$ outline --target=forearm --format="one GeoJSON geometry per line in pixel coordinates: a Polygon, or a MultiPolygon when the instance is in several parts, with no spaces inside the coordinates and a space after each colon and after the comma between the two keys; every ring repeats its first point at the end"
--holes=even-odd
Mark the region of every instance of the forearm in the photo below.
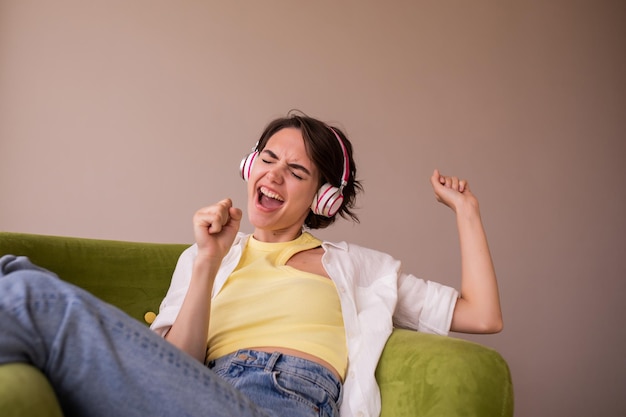
{"type": "Polygon", "coordinates": [[[457,208],[456,213],[460,243],[461,257],[461,294],[456,306],[452,323],[452,330],[461,332],[476,333],[492,333],[499,332],[502,328],[502,318],[497,281],[495,271],[477,202],[471,202],[457,208]]]}
{"type": "Polygon", "coordinates": [[[205,358],[211,307],[211,294],[214,280],[219,268],[219,262],[207,260],[199,256],[195,261],[189,287],[178,315],[175,321],[166,336],[167,340],[203,363],[205,358]]]}

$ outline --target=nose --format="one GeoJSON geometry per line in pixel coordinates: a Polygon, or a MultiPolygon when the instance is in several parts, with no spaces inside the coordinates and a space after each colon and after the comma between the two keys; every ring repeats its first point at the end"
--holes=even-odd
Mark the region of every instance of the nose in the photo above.
{"type": "Polygon", "coordinates": [[[271,181],[278,184],[282,184],[283,180],[284,170],[279,164],[275,164],[270,167],[269,168],[266,174],[266,177],[271,181]]]}

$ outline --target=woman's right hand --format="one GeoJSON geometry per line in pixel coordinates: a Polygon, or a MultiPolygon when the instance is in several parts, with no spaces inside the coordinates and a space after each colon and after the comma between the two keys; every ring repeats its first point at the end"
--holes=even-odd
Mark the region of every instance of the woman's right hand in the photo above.
{"type": "Polygon", "coordinates": [[[242,211],[234,207],[231,199],[227,198],[217,203],[199,210],[194,214],[193,221],[194,234],[198,249],[198,255],[210,260],[221,262],[230,249],[236,235],[239,230],[240,224],[242,217],[242,211]]]}
{"type": "Polygon", "coordinates": [[[212,287],[222,261],[230,249],[236,235],[239,229],[242,216],[242,210],[233,207],[231,199],[225,199],[215,204],[198,210],[193,217],[193,225],[195,238],[198,249],[198,254],[194,262],[193,269],[186,295],[175,320],[166,336],[167,340],[203,363],[206,353],[210,315],[212,287]]]}

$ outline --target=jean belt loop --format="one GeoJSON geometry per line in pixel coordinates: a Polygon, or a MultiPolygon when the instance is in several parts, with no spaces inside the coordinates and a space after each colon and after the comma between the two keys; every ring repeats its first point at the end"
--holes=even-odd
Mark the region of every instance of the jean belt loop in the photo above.
{"type": "Polygon", "coordinates": [[[264,369],[265,372],[269,372],[273,371],[274,367],[275,367],[276,363],[282,355],[280,352],[274,352],[270,357],[268,360],[266,365],[264,369]]]}

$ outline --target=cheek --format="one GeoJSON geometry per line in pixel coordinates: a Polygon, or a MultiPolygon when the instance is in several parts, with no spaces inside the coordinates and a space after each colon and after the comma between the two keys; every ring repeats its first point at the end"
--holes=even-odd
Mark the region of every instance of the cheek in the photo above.
{"type": "Polygon", "coordinates": [[[257,182],[257,181],[265,175],[266,171],[265,169],[264,171],[264,166],[257,161],[256,161],[252,167],[250,172],[250,176],[247,182],[248,184],[248,188],[250,189],[254,189],[257,182]]]}
{"type": "Polygon", "coordinates": [[[303,198],[304,202],[308,205],[311,205],[312,202],[316,196],[318,189],[319,188],[315,185],[316,186],[312,186],[307,189],[305,194],[307,198],[303,198]]]}
{"type": "Polygon", "coordinates": [[[248,197],[248,202],[251,203],[254,201],[256,194],[256,185],[255,179],[251,176],[246,184],[247,195],[248,197]]]}

